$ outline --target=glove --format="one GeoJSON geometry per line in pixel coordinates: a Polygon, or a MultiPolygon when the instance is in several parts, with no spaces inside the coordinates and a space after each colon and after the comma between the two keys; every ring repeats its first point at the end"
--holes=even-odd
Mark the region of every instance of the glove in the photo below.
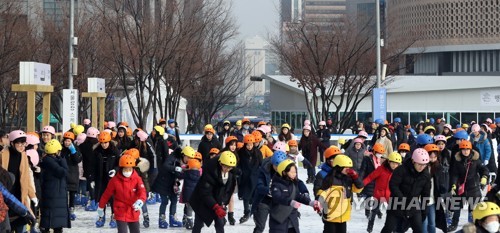
{"type": "Polygon", "coordinates": [[[481,186],[485,186],[487,183],[487,178],[483,176],[480,181],[481,186]]]}
{"type": "Polygon", "coordinates": [[[135,211],[139,211],[142,207],[144,203],[142,200],[137,200],[133,205],[133,207],[135,211]]]}
{"type": "Polygon", "coordinates": [[[38,200],[35,196],[35,198],[32,198],[31,200],[34,204],[35,207],[38,207],[38,200]]]}
{"type": "Polygon", "coordinates": [[[490,161],[486,160],[483,162],[483,166],[484,164],[485,166],[489,164],[489,162],[490,161]]]}
{"type": "Polygon", "coordinates": [[[322,209],[320,202],[316,200],[314,200],[310,202],[310,206],[312,206],[315,212],[316,211],[318,213],[319,213],[323,210],[322,209]]]}
{"type": "Polygon", "coordinates": [[[117,172],[113,169],[108,172],[109,177],[114,177],[116,173],[117,172]]]}
{"type": "Polygon", "coordinates": [[[456,196],[456,186],[457,185],[453,184],[451,190],[452,195],[455,196],[456,196]]]}
{"type": "Polygon", "coordinates": [[[349,176],[354,180],[358,179],[359,175],[354,169],[351,168],[347,170],[347,175],[349,176]]]}
{"type": "Polygon", "coordinates": [[[90,184],[90,186],[93,190],[95,186],[95,182],[93,180],[90,184]]]}
{"type": "Polygon", "coordinates": [[[98,208],[97,211],[98,217],[104,217],[104,212],[103,208],[98,208]]]}
{"type": "Polygon", "coordinates": [[[182,173],[182,168],[178,166],[176,168],[175,166],[175,171],[180,173],[181,171],[182,173]]]}
{"type": "Polygon", "coordinates": [[[213,207],[213,209],[218,218],[224,218],[226,216],[226,212],[222,206],[218,204],[215,204],[213,207]]]}
{"type": "Polygon", "coordinates": [[[300,208],[301,205],[302,204],[294,200],[293,199],[290,203],[290,206],[294,207],[296,209],[300,208]]]}
{"type": "Polygon", "coordinates": [[[23,216],[28,224],[32,226],[36,223],[36,219],[28,210],[24,216],[23,216]]]}
{"type": "Polygon", "coordinates": [[[72,142],[68,148],[69,149],[71,154],[75,154],[77,152],[75,147],[74,146],[72,142]]]}

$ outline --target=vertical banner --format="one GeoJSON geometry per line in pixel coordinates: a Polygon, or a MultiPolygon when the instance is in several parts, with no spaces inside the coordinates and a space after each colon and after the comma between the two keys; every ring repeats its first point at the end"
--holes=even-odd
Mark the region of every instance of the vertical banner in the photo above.
{"type": "Polygon", "coordinates": [[[374,88],[372,94],[373,94],[372,99],[372,119],[374,122],[377,118],[378,119],[386,120],[387,110],[387,92],[385,88],[374,88]]]}
{"type": "Polygon", "coordinates": [[[67,131],[70,129],[70,125],[71,123],[80,124],[80,122],[78,122],[78,102],[79,98],[77,89],[64,89],[63,92],[63,102],[62,129],[63,132],[67,131]]]}

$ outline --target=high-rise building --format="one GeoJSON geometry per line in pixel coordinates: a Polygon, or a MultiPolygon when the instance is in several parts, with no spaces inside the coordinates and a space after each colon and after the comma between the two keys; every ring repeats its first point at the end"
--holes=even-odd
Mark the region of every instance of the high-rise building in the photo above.
{"type": "Polygon", "coordinates": [[[245,40],[245,50],[244,48],[245,58],[244,56],[246,66],[249,71],[248,77],[245,80],[245,84],[251,86],[245,91],[244,95],[247,97],[258,96],[263,96],[265,93],[265,82],[259,82],[251,81],[250,78],[252,76],[260,76],[265,73],[266,65],[266,50],[267,42],[262,38],[258,36],[254,36],[256,37],[249,38],[245,40]]]}
{"type": "Polygon", "coordinates": [[[308,23],[312,23],[318,25],[331,25],[331,23],[337,22],[341,20],[347,13],[346,9],[347,1],[345,0],[303,0],[303,20],[308,23]]]}

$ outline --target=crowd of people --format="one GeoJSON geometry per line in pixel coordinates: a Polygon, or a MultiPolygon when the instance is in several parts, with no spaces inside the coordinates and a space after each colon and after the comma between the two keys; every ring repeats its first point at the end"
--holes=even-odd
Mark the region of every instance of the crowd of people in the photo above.
{"type": "Polygon", "coordinates": [[[183,146],[175,120],[160,119],[150,132],[140,129],[131,129],[126,122],[106,122],[104,130],[100,131],[87,119],[58,136],[52,126],[45,126],[38,132],[0,131],[1,162],[0,175],[0,232],[61,232],[78,219],[74,205],[83,205],[86,211],[95,211],[97,216],[95,227],[100,228],[107,224],[119,232],[140,232],[142,214],[142,227],[151,228],[150,218],[157,220],[157,228],[185,228],[197,233],[204,227],[214,225],[216,232],[223,232],[226,225],[235,225],[238,214],[240,224],[252,220],[256,223],[253,232],[263,232],[267,225],[270,232],[299,232],[300,209],[307,205],[318,213],[325,232],[347,232],[352,210],[357,212],[356,200],[361,200],[367,221],[367,232],[372,232],[375,220],[386,217],[382,232],[405,232],[410,228],[415,232],[436,232],[436,227],[447,233],[458,230],[461,209],[468,204],[470,222],[464,226],[463,232],[499,232],[500,190],[496,157],[500,133],[500,118],[486,120],[482,123],[471,122],[454,128],[442,119],[424,121],[414,127],[402,124],[401,118],[395,118],[393,123],[378,119],[371,123],[369,133],[361,123],[354,138],[331,145],[330,122],[320,121],[316,126],[306,119],[298,138],[288,123],[282,124],[278,136],[273,138],[271,123],[262,122],[254,123],[245,118],[233,125],[226,120],[217,132],[211,124],[205,125],[199,147],[183,146]],[[158,218],[148,216],[148,204],[160,203],[158,218]],[[304,183],[298,176],[299,163],[307,170],[307,178],[304,183]],[[243,202],[243,212],[234,214],[235,197],[243,202]],[[183,204],[183,213],[177,213],[177,204],[183,204]]]}

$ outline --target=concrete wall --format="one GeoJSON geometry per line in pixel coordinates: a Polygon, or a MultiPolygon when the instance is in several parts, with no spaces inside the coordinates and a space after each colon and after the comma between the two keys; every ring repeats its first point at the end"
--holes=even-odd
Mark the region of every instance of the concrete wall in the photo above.
{"type": "Polygon", "coordinates": [[[304,94],[300,94],[296,92],[279,85],[273,82],[270,82],[270,91],[271,107],[272,111],[303,111],[307,112],[307,108],[305,100],[304,94]]]}

